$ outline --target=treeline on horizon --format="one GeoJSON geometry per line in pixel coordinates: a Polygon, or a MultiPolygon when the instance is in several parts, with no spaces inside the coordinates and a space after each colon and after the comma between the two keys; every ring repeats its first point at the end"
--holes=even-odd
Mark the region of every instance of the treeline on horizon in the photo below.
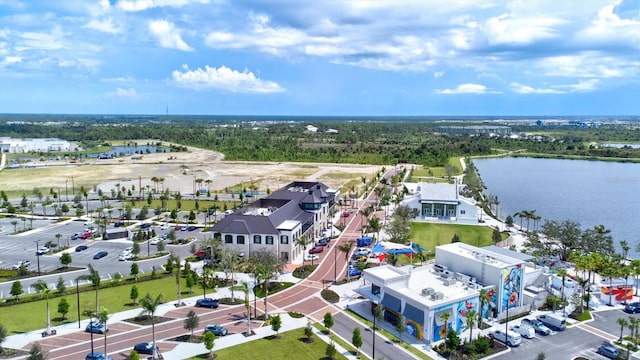
{"type": "MultiPolygon", "coordinates": [[[[539,136],[518,140],[496,137],[449,136],[437,133],[439,126],[452,125],[482,125],[483,122],[448,123],[431,121],[422,122],[412,121],[332,121],[326,120],[318,122],[298,121],[267,120],[262,122],[228,121],[213,122],[207,117],[180,117],[182,121],[166,121],[169,117],[123,117],[116,119],[105,116],[51,116],[23,115],[14,117],[3,115],[0,119],[0,134],[7,137],[22,138],[32,138],[53,137],[81,143],[85,149],[114,140],[132,140],[149,139],[198,147],[223,152],[227,160],[321,162],[378,164],[414,163],[426,166],[444,166],[451,157],[495,154],[500,151],[511,151],[522,150],[533,153],[593,157],[640,158],[640,149],[603,147],[592,146],[591,143],[610,142],[640,142],[640,132],[632,127],[608,124],[593,128],[582,128],[562,126],[550,126],[510,125],[514,132],[534,133],[539,136]],[[308,132],[305,127],[310,124],[317,126],[317,132],[308,132]],[[332,128],[336,133],[327,132],[332,128]]],[[[492,122],[493,126],[500,124],[492,122]]]]}

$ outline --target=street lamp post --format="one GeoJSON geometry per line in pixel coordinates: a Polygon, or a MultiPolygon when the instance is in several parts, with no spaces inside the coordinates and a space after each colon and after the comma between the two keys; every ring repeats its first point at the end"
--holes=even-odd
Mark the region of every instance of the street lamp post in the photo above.
{"type": "Polygon", "coordinates": [[[65,182],[65,193],[66,201],[68,201],[68,179],[66,179],[65,182]]]}
{"type": "Polygon", "coordinates": [[[80,309],[79,288],[79,280],[80,279],[76,278],[76,285],[77,303],[77,307],[78,323],[78,327],[80,330],[81,326],[80,309]]]}
{"type": "Polygon", "coordinates": [[[40,261],[39,244],[39,240],[36,240],[36,250],[37,264],[37,268],[38,276],[42,275],[41,274],[40,269],[40,261]]]}
{"type": "Polygon", "coordinates": [[[505,330],[505,340],[507,343],[508,345],[508,341],[506,341],[508,338],[508,330],[509,316],[508,312],[509,306],[509,299],[507,299],[506,308],[506,313],[505,330]]]}
{"type": "Polygon", "coordinates": [[[376,330],[376,324],[377,312],[377,308],[378,304],[374,302],[373,301],[374,307],[375,305],[373,316],[373,332],[372,351],[372,359],[375,360],[375,350],[376,330]]]}
{"type": "Polygon", "coordinates": [[[338,284],[337,283],[337,246],[337,242],[335,243],[333,247],[334,247],[334,283],[338,284]]]}

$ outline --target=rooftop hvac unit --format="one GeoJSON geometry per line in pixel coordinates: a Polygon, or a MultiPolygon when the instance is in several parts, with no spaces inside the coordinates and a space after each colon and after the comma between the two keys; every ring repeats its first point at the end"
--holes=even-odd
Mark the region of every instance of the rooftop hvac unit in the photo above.
{"type": "Polygon", "coordinates": [[[441,277],[445,279],[449,277],[449,273],[447,272],[442,272],[440,275],[441,277]]]}
{"type": "Polygon", "coordinates": [[[457,280],[453,278],[447,278],[449,279],[445,279],[443,282],[445,286],[450,286],[456,284],[457,280]]]}
{"type": "Polygon", "coordinates": [[[435,293],[435,290],[432,288],[423,288],[421,292],[422,296],[429,296],[435,293]]]}
{"type": "Polygon", "coordinates": [[[441,292],[436,292],[430,296],[430,299],[433,300],[440,300],[444,299],[444,294],[441,292]]]}
{"type": "Polygon", "coordinates": [[[433,269],[437,272],[443,272],[449,269],[445,266],[438,264],[434,264],[433,269]]]}

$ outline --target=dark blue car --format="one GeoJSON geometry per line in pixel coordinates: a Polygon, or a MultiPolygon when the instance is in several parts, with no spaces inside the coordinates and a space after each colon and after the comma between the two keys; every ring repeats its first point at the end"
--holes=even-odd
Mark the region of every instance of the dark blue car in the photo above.
{"type": "Polygon", "coordinates": [[[100,352],[91,352],[86,355],[85,360],[113,360],[113,358],[112,357],[100,352]]]}
{"type": "Polygon", "coordinates": [[[204,330],[205,333],[210,332],[217,336],[225,336],[229,333],[228,332],[227,328],[224,327],[216,324],[217,325],[207,325],[204,330]]]}
{"type": "Polygon", "coordinates": [[[97,322],[91,322],[85,327],[85,332],[95,333],[99,334],[103,334],[108,331],[108,327],[104,324],[97,322]]]}
{"type": "Polygon", "coordinates": [[[219,305],[219,301],[216,299],[208,298],[204,298],[202,299],[198,299],[196,302],[196,307],[200,307],[217,308],[219,305]]]}
{"type": "MultiPolygon", "coordinates": [[[[139,354],[147,354],[152,355],[153,350],[154,346],[153,343],[139,343],[134,346],[134,350],[139,354]]],[[[159,350],[157,346],[155,346],[156,352],[157,353],[159,353],[159,350]]]]}

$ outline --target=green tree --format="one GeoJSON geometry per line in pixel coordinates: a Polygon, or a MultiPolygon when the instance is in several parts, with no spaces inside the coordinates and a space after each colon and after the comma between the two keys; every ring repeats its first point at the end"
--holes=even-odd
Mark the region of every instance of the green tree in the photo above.
{"type": "Polygon", "coordinates": [[[95,304],[96,308],[95,312],[98,314],[99,310],[98,290],[101,283],[101,279],[98,271],[94,269],[92,265],[89,265],[88,268],[89,272],[89,276],[86,276],[91,282],[94,287],[95,291],[95,304]]]}
{"type": "Polygon", "coordinates": [[[502,241],[502,237],[500,231],[496,228],[494,228],[492,234],[492,240],[494,243],[495,244],[500,243],[498,242],[502,241]]]}
{"type": "Polygon", "coordinates": [[[66,314],[69,312],[70,306],[66,299],[67,298],[61,298],[58,304],[57,311],[61,316],[62,321],[63,320],[66,320],[66,314]]]}
{"type": "MultiPolygon", "coordinates": [[[[338,250],[344,254],[345,256],[345,262],[349,261],[348,260],[350,251],[353,246],[353,242],[349,241],[342,244],[338,246],[338,250]]],[[[347,271],[346,278],[349,279],[349,271],[347,271]]],[[[335,267],[338,264],[334,264],[335,267]]]]}
{"type": "Polygon", "coordinates": [[[399,339],[402,343],[402,336],[406,330],[406,325],[404,316],[401,314],[399,314],[396,320],[396,322],[395,326],[397,331],[398,331],[399,339]]]}
{"type": "Polygon", "coordinates": [[[327,346],[325,351],[325,355],[326,355],[328,359],[334,359],[335,356],[337,351],[335,345],[333,341],[331,341],[327,346]]]}
{"type": "Polygon", "coordinates": [[[545,360],[546,358],[546,356],[544,352],[542,351],[538,353],[536,357],[536,360],[545,360]]]}
{"type": "Polygon", "coordinates": [[[72,257],[70,253],[64,252],[60,257],[60,263],[65,267],[63,268],[67,268],[70,263],[71,265],[72,259],[72,257]]]}
{"type": "Polygon", "coordinates": [[[136,257],[140,254],[141,250],[140,244],[134,240],[132,248],[132,254],[136,257]]]}
{"type": "Polygon", "coordinates": [[[472,337],[474,327],[477,323],[478,319],[478,313],[474,310],[469,310],[465,315],[465,321],[466,325],[470,332],[469,335],[469,343],[473,342],[472,341],[473,335],[472,337]]]}
{"type": "Polygon", "coordinates": [[[460,238],[458,234],[456,233],[454,233],[453,238],[452,236],[451,243],[453,243],[460,242],[460,238]]]}
{"type": "MultiPolygon", "coordinates": [[[[155,335],[155,313],[158,307],[162,302],[164,296],[161,292],[156,298],[153,298],[148,292],[145,297],[141,299],[140,303],[143,309],[142,314],[150,316],[151,320],[152,328],[152,340],[153,344],[156,344],[155,335]]],[[[152,358],[155,359],[157,358],[156,349],[154,345],[152,352],[152,358]]]]}
{"type": "Polygon", "coordinates": [[[324,325],[327,329],[330,335],[331,329],[334,325],[334,322],[332,314],[330,312],[326,312],[324,315],[323,322],[324,325]]]}
{"type": "Polygon", "coordinates": [[[359,356],[359,348],[362,346],[363,342],[359,326],[353,329],[353,330],[351,342],[356,349],[356,356],[359,356]]]}
{"type": "Polygon", "coordinates": [[[139,267],[137,263],[135,262],[134,261],[131,265],[130,270],[130,275],[134,277],[135,280],[137,280],[137,276],[139,273],[139,267]]]}
{"type": "Polygon", "coordinates": [[[623,334],[624,328],[629,326],[629,322],[624,318],[618,318],[616,321],[617,324],[620,325],[620,336],[618,341],[621,342],[623,341],[623,334]]]}
{"type": "Polygon", "coordinates": [[[3,349],[2,344],[6,339],[8,335],[8,332],[6,328],[3,324],[0,323],[0,354],[2,354],[4,350],[3,349]]]}
{"type": "Polygon", "coordinates": [[[139,292],[137,286],[135,285],[133,285],[130,291],[130,298],[132,301],[131,305],[137,305],[137,300],[139,296],[139,292]]]}
{"type": "Polygon", "coordinates": [[[48,355],[42,348],[39,342],[35,342],[31,347],[29,351],[29,356],[28,354],[27,360],[46,360],[48,356],[48,355]]]}
{"type": "Polygon", "coordinates": [[[304,334],[307,339],[306,341],[309,342],[313,341],[312,340],[313,330],[310,322],[308,322],[304,329],[304,334]]]}
{"type": "Polygon", "coordinates": [[[445,338],[445,344],[446,348],[450,351],[454,351],[458,349],[460,342],[460,340],[455,330],[451,329],[447,332],[446,340],[445,338]]]}
{"type": "Polygon", "coordinates": [[[164,240],[163,242],[162,240],[158,242],[156,246],[158,252],[163,252],[165,251],[165,247],[164,240]]]}
{"type": "Polygon", "coordinates": [[[276,332],[276,337],[279,338],[280,338],[279,333],[279,331],[282,325],[282,321],[280,315],[273,315],[275,316],[271,316],[270,321],[271,325],[271,329],[276,332]]]}
{"type": "Polygon", "coordinates": [[[195,284],[195,280],[194,279],[191,271],[188,271],[185,276],[185,281],[186,285],[189,290],[189,294],[192,294],[192,288],[195,284]]]}
{"type": "Polygon", "coordinates": [[[208,331],[204,333],[203,337],[203,341],[205,345],[205,347],[209,352],[209,358],[212,359],[213,357],[213,350],[215,343],[215,336],[212,332],[208,331]]]}
{"type": "Polygon", "coordinates": [[[66,289],[66,287],[64,279],[62,276],[59,276],[58,279],[56,286],[56,289],[59,294],[63,294],[66,289]]]}
{"type": "Polygon", "coordinates": [[[132,350],[129,355],[129,360],[140,360],[140,357],[138,353],[134,350],[132,350]]]}
{"type": "Polygon", "coordinates": [[[15,296],[16,300],[18,300],[19,295],[23,294],[23,288],[20,281],[13,281],[12,286],[10,291],[10,295],[15,296]]]}
{"type": "Polygon", "coordinates": [[[190,331],[190,342],[193,338],[193,335],[194,329],[198,327],[199,325],[199,318],[197,314],[192,310],[190,310],[186,317],[184,321],[184,325],[183,325],[185,329],[190,331]]]}

